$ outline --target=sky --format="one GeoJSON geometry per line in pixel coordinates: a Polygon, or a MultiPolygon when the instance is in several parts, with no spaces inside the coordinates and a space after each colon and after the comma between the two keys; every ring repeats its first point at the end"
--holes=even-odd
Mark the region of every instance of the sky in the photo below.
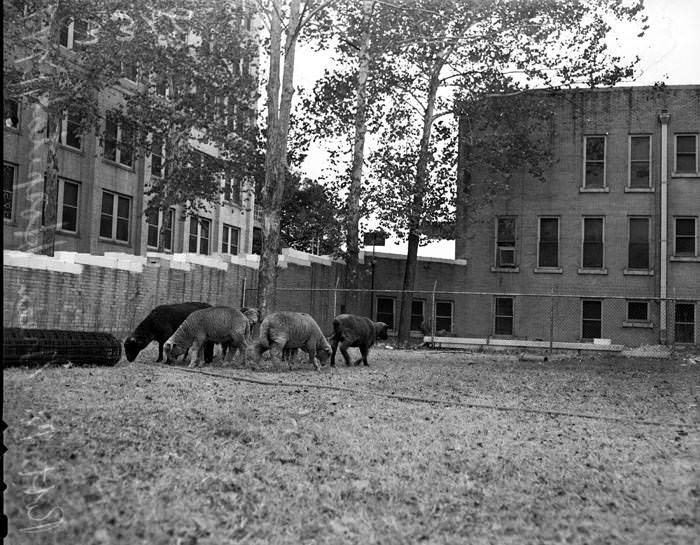
{"type": "MultiPolygon", "coordinates": [[[[640,85],[650,85],[662,81],[669,85],[700,84],[700,62],[698,58],[700,51],[700,0],[645,0],[645,11],[649,18],[649,28],[643,37],[637,37],[638,29],[619,24],[614,26],[609,36],[608,45],[611,51],[627,58],[640,57],[636,75],[633,81],[624,81],[621,86],[640,85]]],[[[310,89],[330,63],[329,57],[302,47],[298,52],[295,70],[295,84],[310,89]]],[[[454,241],[437,241],[419,249],[419,256],[454,259],[454,241]]],[[[316,147],[311,149],[308,157],[302,167],[306,175],[313,178],[320,175],[325,165],[325,154],[321,148],[316,147]]],[[[386,246],[376,248],[376,252],[406,253],[406,244],[389,239],[386,246]]],[[[373,250],[368,246],[367,251],[373,250]]]]}

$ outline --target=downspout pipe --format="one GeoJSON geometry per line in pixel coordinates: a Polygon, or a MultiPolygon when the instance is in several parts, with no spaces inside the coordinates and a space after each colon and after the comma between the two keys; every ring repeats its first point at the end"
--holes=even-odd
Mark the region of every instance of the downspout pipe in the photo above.
{"type": "Polygon", "coordinates": [[[670,119],[670,114],[668,110],[663,108],[658,117],[661,124],[661,152],[660,205],[660,273],[659,278],[660,286],[659,293],[660,299],[659,338],[660,344],[668,344],[667,319],[667,283],[668,247],[668,127],[670,119]]]}

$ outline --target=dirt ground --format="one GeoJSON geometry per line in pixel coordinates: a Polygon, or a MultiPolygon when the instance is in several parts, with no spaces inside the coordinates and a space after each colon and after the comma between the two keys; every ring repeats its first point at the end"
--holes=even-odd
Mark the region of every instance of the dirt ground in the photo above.
{"type": "Polygon", "coordinates": [[[307,363],[298,362],[292,370],[265,362],[255,371],[236,366],[222,366],[220,360],[196,373],[152,363],[156,352],[153,346],[130,365],[124,361],[114,367],[4,369],[4,380],[5,502],[10,544],[226,544],[230,543],[485,544],[536,543],[610,544],[697,544],[700,527],[700,366],[689,360],[653,360],[592,357],[546,362],[521,362],[459,352],[377,349],[370,353],[371,368],[339,366],[317,372],[307,363]]]}

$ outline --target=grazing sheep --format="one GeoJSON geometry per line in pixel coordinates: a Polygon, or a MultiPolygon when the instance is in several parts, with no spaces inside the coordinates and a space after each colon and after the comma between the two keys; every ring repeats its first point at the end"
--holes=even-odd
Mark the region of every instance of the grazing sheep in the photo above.
{"type": "Polygon", "coordinates": [[[174,347],[189,347],[192,352],[189,367],[196,367],[200,361],[200,350],[207,341],[221,343],[228,348],[227,358],[230,362],[233,358],[233,354],[240,348],[243,352],[243,356],[245,361],[245,349],[250,333],[250,319],[240,311],[229,307],[220,306],[198,310],[189,315],[173,335],[165,342],[164,353],[169,360],[174,347]]]}
{"type": "Polygon", "coordinates": [[[249,348],[250,355],[255,363],[259,362],[263,353],[269,350],[272,356],[276,353],[283,355],[286,349],[289,358],[288,362],[291,370],[292,364],[291,357],[296,349],[302,349],[309,355],[309,362],[314,365],[316,369],[320,371],[320,366],[316,361],[316,356],[322,365],[327,361],[331,353],[331,348],[317,323],[309,314],[305,313],[281,311],[270,314],[261,322],[259,339],[249,348]]]}
{"type": "Polygon", "coordinates": [[[351,361],[346,348],[353,347],[359,347],[362,357],[355,362],[356,366],[362,361],[365,366],[369,366],[367,358],[369,349],[377,339],[386,341],[388,326],[385,322],[374,322],[368,318],[351,314],[342,314],[335,317],[333,321],[333,333],[331,339],[332,352],[331,361],[331,366],[335,366],[335,357],[338,345],[345,361],[346,365],[351,366],[351,361]]]}
{"type": "MultiPolygon", "coordinates": [[[[124,342],[125,355],[129,362],[133,362],[141,351],[154,340],[158,342],[158,362],[162,361],[164,344],[190,314],[197,310],[211,307],[205,302],[187,302],[184,303],[161,305],[153,309],[148,315],[136,328],[132,334],[124,342]]],[[[205,361],[212,362],[214,343],[207,343],[204,351],[205,361]]]]}

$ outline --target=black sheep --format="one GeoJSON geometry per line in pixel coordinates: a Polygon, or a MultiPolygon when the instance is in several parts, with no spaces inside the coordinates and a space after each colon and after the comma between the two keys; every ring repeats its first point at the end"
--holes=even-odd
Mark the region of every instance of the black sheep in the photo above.
{"type": "MultiPolygon", "coordinates": [[[[136,328],[130,337],[124,341],[125,354],[128,361],[133,362],[139,353],[143,349],[154,340],[159,344],[158,362],[163,360],[163,345],[188,316],[194,311],[212,306],[202,302],[188,302],[156,306],[136,328]]],[[[204,353],[205,362],[210,363],[213,359],[214,342],[205,344],[204,353]]]]}
{"type": "Polygon", "coordinates": [[[335,366],[335,355],[339,345],[346,364],[350,367],[351,361],[346,348],[353,347],[359,347],[362,357],[356,361],[354,365],[358,365],[361,361],[368,367],[367,357],[370,347],[378,340],[387,340],[388,324],[381,322],[374,322],[368,318],[351,314],[342,314],[335,317],[333,321],[333,333],[330,339],[332,349],[331,366],[335,366]]]}

